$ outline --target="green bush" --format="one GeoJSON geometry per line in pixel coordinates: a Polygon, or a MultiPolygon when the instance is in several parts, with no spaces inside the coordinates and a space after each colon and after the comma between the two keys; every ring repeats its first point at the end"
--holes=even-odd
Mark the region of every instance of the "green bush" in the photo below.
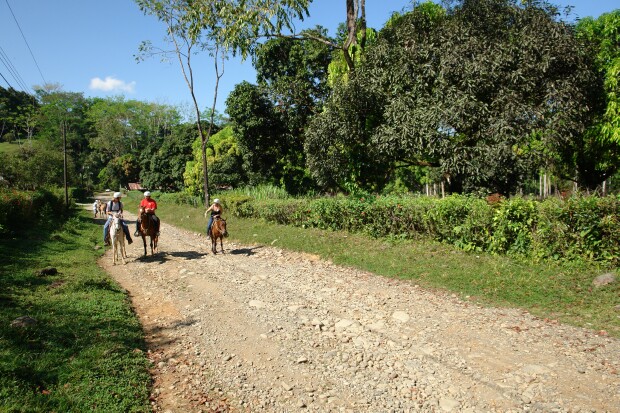
{"type": "Polygon", "coordinates": [[[25,227],[36,223],[41,224],[48,224],[56,221],[58,217],[65,217],[67,211],[64,204],[64,192],[59,190],[53,190],[22,191],[11,189],[0,188],[0,232],[17,231],[25,227]]]}
{"type": "Polygon", "coordinates": [[[194,207],[197,207],[204,204],[204,198],[188,194],[187,192],[179,192],[175,193],[169,193],[153,194],[153,197],[156,197],[158,202],[180,205],[190,205],[194,207]]]}
{"type": "Polygon", "coordinates": [[[520,197],[500,200],[494,203],[471,196],[454,195],[441,199],[418,196],[375,196],[363,195],[348,197],[341,196],[312,199],[269,199],[261,195],[260,200],[246,195],[236,195],[227,199],[229,211],[237,216],[245,218],[256,218],[285,225],[364,233],[376,238],[383,237],[403,239],[427,237],[453,245],[463,250],[524,256],[542,259],[583,259],[617,263],[620,259],[620,231],[618,219],[619,199],[614,197],[576,196],[566,200],[551,198],[541,202],[520,197]]]}
{"type": "Polygon", "coordinates": [[[531,250],[533,231],[536,226],[538,212],[536,206],[537,203],[532,200],[527,200],[520,197],[516,197],[509,200],[505,200],[498,203],[493,214],[490,244],[489,243],[488,250],[495,253],[511,253],[521,255],[528,255],[531,250]]]}
{"type": "Polygon", "coordinates": [[[592,196],[574,196],[565,201],[555,200],[549,200],[539,205],[538,212],[539,222],[533,234],[534,251],[538,257],[554,259],[572,259],[579,258],[617,262],[620,257],[620,231],[618,219],[619,202],[618,198],[610,197],[601,198],[592,196]]]}

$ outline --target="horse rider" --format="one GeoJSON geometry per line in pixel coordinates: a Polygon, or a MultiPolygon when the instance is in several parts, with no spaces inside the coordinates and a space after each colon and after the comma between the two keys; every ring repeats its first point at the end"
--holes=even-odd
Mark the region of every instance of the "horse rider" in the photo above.
{"type": "Polygon", "coordinates": [[[99,207],[100,201],[99,199],[96,199],[92,206],[94,215],[96,217],[99,211],[99,207]]]}
{"type": "MultiPolygon", "coordinates": [[[[144,197],[141,201],[139,206],[144,208],[146,214],[150,216],[155,226],[157,236],[161,235],[160,234],[160,223],[159,218],[155,215],[155,211],[157,208],[157,204],[155,200],[151,198],[151,194],[148,190],[144,193],[144,197]]],[[[133,236],[140,236],[140,223],[141,219],[140,216],[136,222],[136,230],[133,236]]]]}
{"type": "MultiPolygon", "coordinates": [[[[108,217],[106,222],[104,225],[104,242],[107,246],[111,245],[109,238],[109,226],[115,213],[123,214],[123,205],[120,199],[123,195],[119,192],[114,192],[112,200],[108,202],[107,207],[107,213],[108,217]]],[[[121,219],[122,228],[127,240],[128,244],[132,244],[133,240],[131,238],[127,224],[121,219]]]]}
{"type": "Polygon", "coordinates": [[[211,213],[207,228],[207,236],[210,237],[211,235],[211,228],[215,217],[220,217],[223,212],[223,210],[219,199],[215,199],[212,205],[206,210],[204,216],[205,214],[205,218],[210,211],[211,213]]]}

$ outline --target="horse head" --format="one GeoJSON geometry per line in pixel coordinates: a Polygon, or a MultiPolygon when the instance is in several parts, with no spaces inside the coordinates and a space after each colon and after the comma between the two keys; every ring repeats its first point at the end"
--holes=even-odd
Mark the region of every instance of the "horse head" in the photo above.
{"type": "Polygon", "coordinates": [[[112,216],[112,224],[116,229],[120,228],[122,218],[122,214],[120,213],[114,213],[112,216]]]}
{"type": "Polygon", "coordinates": [[[226,223],[226,219],[222,218],[218,216],[215,220],[215,221],[217,224],[217,228],[219,232],[222,236],[227,237],[228,235],[226,223]]]}

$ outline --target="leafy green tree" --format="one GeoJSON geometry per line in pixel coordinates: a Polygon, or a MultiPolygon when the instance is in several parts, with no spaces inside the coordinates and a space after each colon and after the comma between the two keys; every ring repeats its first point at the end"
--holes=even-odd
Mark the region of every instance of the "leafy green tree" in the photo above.
{"type": "MultiPolygon", "coordinates": [[[[242,168],[242,159],[237,140],[234,135],[231,125],[229,125],[214,135],[210,141],[210,145],[207,151],[208,160],[211,165],[211,189],[222,187],[237,187],[248,182],[242,168]]],[[[198,138],[194,141],[193,148],[193,159],[187,162],[184,175],[184,179],[186,191],[192,195],[198,195],[200,191],[201,182],[200,178],[201,174],[200,163],[201,153],[201,142],[198,138]]]]}
{"type": "Polygon", "coordinates": [[[73,183],[81,182],[82,174],[71,168],[71,159],[75,161],[74,166],[83,157],[87,139],[84,133],[84,114],[88,104],[81,93],[63,91],[58,85],[49,84],[42,87],[35,87],[41,106],[39,111],[40,137],[52,148],[63,151],[63,179],[66,207],[69,207],[68,187],[73,183]]]}
{"type": "MultiPolygon", "coordinates": [[[[156,17],[166,25],[169,43],[173,45],[172,53],[178,60],[194,104],[199,135],[202,141],[203,190],[206,205],[210,204],[207,159],[207,145],[212,133],[219,83],[222,76],[224,62],[230,53],[239,53],[244,59],[251,53],[258,43],[259,38],[266,33],[278,34],[285,28],[291,30],[294,17],[302,19],[308,14],[307,7],[311,0],[254,0],[248,1],[214,0],[135,0],[141,10],[156,17]],[[214,59],[216,75],[210,123],[205,135],[202,129],[201,115],[194,91],[194,81],[192,65],[192,55],[196,49],[207,50],[214,59]],[[221,58],[221,67],[217,64],[221,58]]],[[[152,54],[152,46],[145,42],[141,48],[142,54],[152,54]]],[[[165,50],[161,50],[162,54],[169,55],[165,50]]]]}
{"type": "Polygon", "coordinates": [[[323,190],[352,192],[365,191],[379,191],[387,184],[392,168],[391,159],[378,151],[376,146],[371,143],[371,134],[381,121],[381,106],[380,95],[367,88],[363,88],[359,74],[350,80],[336,87],[323,112],[311,120],[306,130],[306,138],[304,148],[307,159],[307,165],[313,178],[323,190]]]}
{"type": "MultiPolygon", "coordinates": [[[[243,101],[259,111],[256,116],[275,116],[271,123],[281,125],[281,129],[273,138],[278,142],[272,142],[273,148],[269,155],[279,160],[272,183],[284,186],[289,193],[300,193],[308,190],[312,185],[311,179],[305,167],[305,156],[303,151],[304,133],[310,117],[320,112],[329,93],[327,82],[328,67],[331,60],[331,49],[324,44],[311,40],[294,40],[287,38],[277,38],[269,40],[256,50],[254,60],[259,88],[271,102],[272,110],[265,112],[265,106],[255,105],[249,100],[243,101]]],[[[237,124],[237,131],[244,129],[242,123],[250,118],[236,116],[241,112],[238,106],[232,110],[231,121],[237,124]]],[[[325,30],[318,27],[311,32],[326,34],[325,30]]],[[[240,136],[241,141],[247,139],[240,136]]]]}
{"type": "Polygon", "coordinates": [[[574,155],[570,158],[578,171],[587,171],[588,173],[582,172],[582,181],[586,180],[586,187],[593,188],[615,173],[620,165],[620,9],[612,12],[603,14],[596,19],[589,17],[580,20],[576,27],[577,36],[593,49],[595,56],[595,67],[602,79],[604,91],[604,103],[600,106],[600,110],[593,124],[585,134],[582,145],[574,151],[574,155]]]}
{"type": "Polygon", "coordinates": [[[17,140],[28,139],[32,138],[36,124],[36,115],[39,105],[36,97],[24,92],[18,91],[12,88],[6,89],[0,86],[0,141],[4,140],[8,141],[17,140]]]}
{"type": "Polygon", "coordinates": [[[170,106],[131,100],[126,100],[122,97],[103,99],[95,99],[87,112],[87,118],[92,126],[93,134],[90,140],[90,148],[96,152],[97,157],[90,159],[92,168],[98,167],[105,171],[101,174],[97,174],[103,179],[102,184],[107,187],[114,187],[111,182],[124,186],[131,182],[138,181],[142,164],[147,168],[151,167],[145,159],[155,153],[161,146],[165,137],[170,135],[172,129],[179,124],[180,118],[177,110],[170,106]],[[127,163],[126,155],[131,155],[131,168],[118,166],[127,163]],[[121,173],[116,177],[110,177],[114,173],[121,173]]]}
{"type": "Polygon", "coordinates": [[[250,186],[265,183],[278,184],[283,172],[282,166],[283,156],[280,146],[280,138],[286,131],[276,108],[265,93],[257,86],[244,81],[236,85],[226,101],[227,111],[233,126],[234,133],[239,142],[239,146],[243,159],[243,169],[248,177],[250,186]]]}
{"type": "Polygon", "coordinates": [[[169,135],[160,137],[141,154],[141,162],[142,168],[140,174],[140,181],[144,187],[148,188],[159,189],[166,191],[181,191],[184,187],[183,178],[186,162],[192,159],[192,144],[196,138],[196,127],[192,124],[183,124],[174,127],[169,135]]]}
{"type": "Polygon", "coordinates": [[[325,112],[315,120],[317,128],[309,133],[306,148],[313,175],[325,175],[324,181],[337,179],[340,187],[349,181],[375,191],[392,178],[385,179],[383,173],[393,175],[395,167],[412,165],[437,167],[453,191],[480,191],[512,193],[541,167],[557,162],[561,151],[571,152],[591,121],[597,104],[597,77],[592,68],[590,56],[574,37],[572,27],[555,19],[557,9],[543,1],[521,2],[509,0],[468,0],[446,10],[432,3],[422,4],[409,13],[393,19],[379,34],[376,44],[369,47],[354,79],[341,87],[325,112]],[[370,165],[377,169],[377,179],[366,182],[360,179],[373,171],[370,165]],[[364,112],[366,116],[356,119],[346,114],[364,112]],[[323,163],[334,166],[328,171],[320,171],[323,163]]]}
{"type": "Polygon", "coordinates": [[[211,144],[208,153],[212,163],[212,181],[215,188],[222,187],[238,187],[248,182],[242,167],[242,157],[237,138],[235,137],[232,126],[228,125],[212,137],[211,144]]]}
{"type": "Polygon", "coordinates": [[[0,153],[0,175],[2,178],[2,184],[12,188],[23,190],[35,190],[47,187],[62,187],[63,183],[63,155],[61,151],[47,149],[45,145],[40,144],[37,142],[33,145],[22,145],[16,153],[0,153]]]}

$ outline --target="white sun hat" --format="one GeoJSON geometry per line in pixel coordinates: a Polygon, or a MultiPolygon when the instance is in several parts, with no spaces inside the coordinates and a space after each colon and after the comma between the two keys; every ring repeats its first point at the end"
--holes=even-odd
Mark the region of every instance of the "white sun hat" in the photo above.
{"type": "Polygon", "coordinates": [[[121,192],[115,192],[113,196],[115,198],[121,198],[122,196],[121,192]]]}
{"type": "Polygon", "coordinates": [[[151,192],[147,191],[145,192],[144,193],[145,198],[146,196],[150,196],[151,194],[151,192]]]}

